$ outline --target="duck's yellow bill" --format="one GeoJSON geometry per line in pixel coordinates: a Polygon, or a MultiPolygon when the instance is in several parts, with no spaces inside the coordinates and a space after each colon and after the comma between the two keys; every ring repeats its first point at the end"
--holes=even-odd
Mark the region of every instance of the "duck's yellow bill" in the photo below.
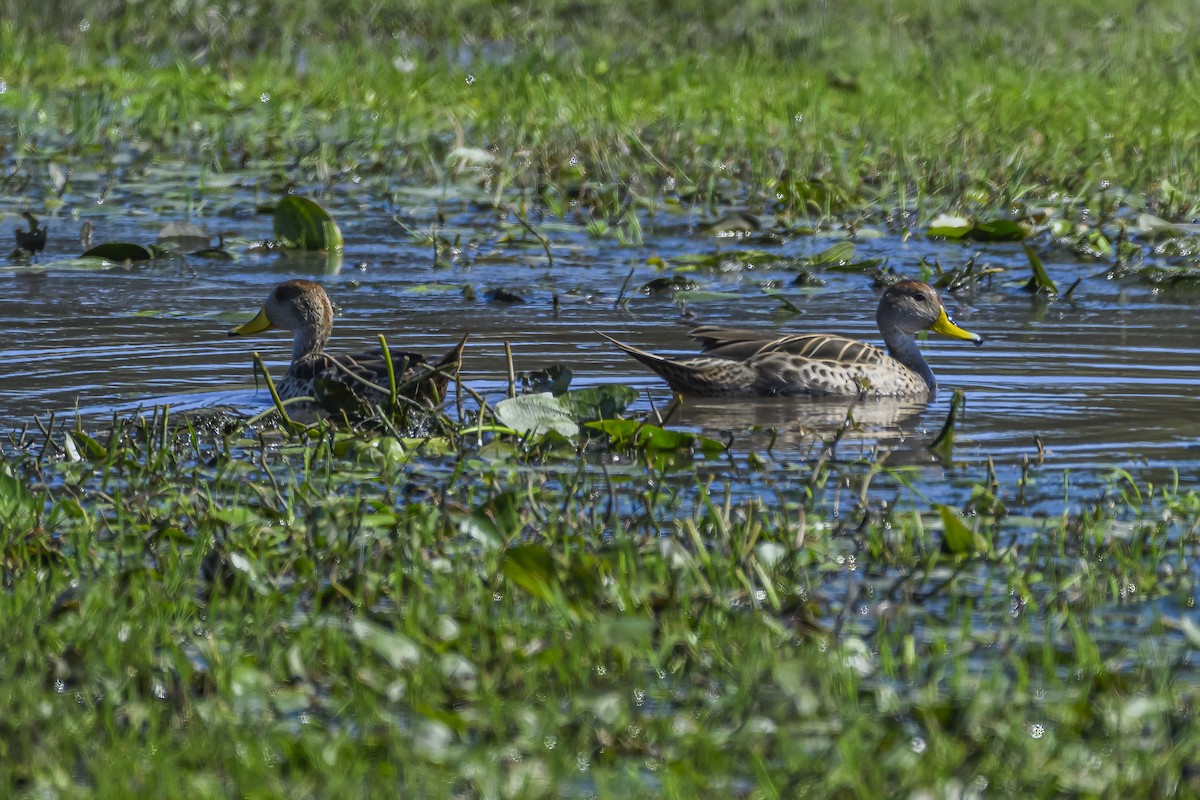
{"type": "Polygon", "coordinates": [[[267,315],[265,306],[252,320],[229,331],[228,335],[232,336],[237,335],[245,335],[257,333],[274,327],[267,315]]]}
{"type": "Polygon", "coordinates": [[[934,332],[949,337],[973,342],[977,347],[983,344],[983,337],[965,330],[957,326],[950,320],[944,308],[941,308],[938,319],[930,329],[934,332]]]}

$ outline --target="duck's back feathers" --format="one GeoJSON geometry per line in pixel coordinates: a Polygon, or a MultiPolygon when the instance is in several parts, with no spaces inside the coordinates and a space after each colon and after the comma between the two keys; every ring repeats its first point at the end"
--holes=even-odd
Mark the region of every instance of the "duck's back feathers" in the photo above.
{"type": "MultiPolygon", "coordinates": [[[[384,402],[388,400],[390,388],[387,365],[381,348],[355,355],[322,353],[309,364],[295,366],[288,372],[302,378],[305,372],[312,383],[314,400],[328,411],[347,410],[346,405],[352,401],[384,402]]],[[[435,363],[431,363],[420,353],[389,350],[396,387],[400,396],[426,403],[439,403],[444,397],[449,382],[461,365],[461,356],[467,340],[465,334],[454,347],[435,363]]]]}
{"type": "Polygon", "coordinates": [[[690,330],[690,335],[700,343],[702,352],[714,357],[745,361],[765,353],[782,353],[805,359],[823,361],[835,364],[856,364],[871,365],[881,363],[888,357],[884,350],[864,342],[835,334],[806,334],[781,336],[773,331],[702,326],[690,330]]]}

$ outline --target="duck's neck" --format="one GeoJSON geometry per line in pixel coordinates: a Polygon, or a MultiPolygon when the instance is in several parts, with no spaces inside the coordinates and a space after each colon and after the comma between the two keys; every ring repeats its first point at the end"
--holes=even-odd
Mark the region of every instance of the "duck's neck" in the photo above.
{"type": "Polygon", "coordinates": [[[896,328],[880,328],[889,354],[897,361],[921,377],[929,389],[931,399],[936,394],[937,386],[935,376],[922,354],[913,336],[896,328]]]}
{"type": "Polygon", "coordinates": [[[328,333],[323,335],[316,329],[303,329],[294,331],[292,363],[296,364],[321,354],[328,339],[328,333]]]}

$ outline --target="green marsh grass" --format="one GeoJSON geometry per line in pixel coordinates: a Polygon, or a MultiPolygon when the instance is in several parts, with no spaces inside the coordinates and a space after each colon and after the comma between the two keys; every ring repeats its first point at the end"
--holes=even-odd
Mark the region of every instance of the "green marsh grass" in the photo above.
{"type": "Polygon", "coordinates": [[[1174,1],[1135,13],[1083,3],[890,3],[862,0],[833,8],[827,4],[690,4],[673,18],[644,3],[607,11],[552,4],[534,19],[529,13],[473,2],[409,6],[389,12],[364,3],[337,23],[312,8],[282,14],[274,3],[199,6],[186,14],[120,15],[118,5],[65,3],[52,19],[15,2],[0,27],[0,117],[14,126],[17,154],[104,162],[122,142],[204,160],[219,170],[250,164],[284,169],[290,179],[319,185],[354,173],[383,190],[382,176],[424,184],[462,177],[454,148],[478,148],[494,158],[466,173],[497,188],[582,187],[585,196],[610,183],[630,198],[679,197],[716,206],[728,200],[801,218],[842,214],[868,208],[929,218],[948,208],[1006,210],[1019,203],[1090,197],[1106,186],[1174,219],[1194,215],[1200,196],[1195,171],[1200,113],[1190,99],[1199,56],[1190,45],[1198,32],[1188,5],[1174,1]],[[650,15],[664,28],[652,38],[632,34],[650,15]],[[267,17],[289,20],[284,26],[250,24],[267,17]]]}
{"type": "Polygon", "coordinates": [[[778,481],[776,501],[741,499],[730,473],[629,458],[587,467],[552,438],[518,447],[500,438],[443,455],[337,435],[290,440],[271,430],[222,431],[158,417],[146,425],[119,423],[105,436],[74,433],[76,461],[64,439],[39,456],[40,438],[10,445],[0,480],[2,617],[8,636],[2,670],[0,781],[22,794],[409,794],[523,797],[574,794],[794,796],[804,791],[867,796],[960,788],[1008,796],[1200,791],[1194,769],[1198,685],[1189,666],[1200,640],[1192,615],[1200,498],[1177,487],[1140,487],[1121,474],[1093,502],[1070,502],[1059,518],[963,517],[992,544],[988,556],[944,550],[938,514],[923,504],[859,502],[835,518],[828,509],[843,484],[867,480],[850,461],[827,464],[834,475],[803,490],[778,481]]]}

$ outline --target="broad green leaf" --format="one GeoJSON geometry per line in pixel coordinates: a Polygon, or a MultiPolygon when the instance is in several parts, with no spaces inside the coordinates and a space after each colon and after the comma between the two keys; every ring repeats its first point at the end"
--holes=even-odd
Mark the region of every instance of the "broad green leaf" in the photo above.
{"type": "Polygon", "coordinates": [[[508,398],[497,403],[494,409],[497,419],[505,425],[523,434],[528,433],[539,435],[551,431],[555,431],[569,438],[577,436],[579,432],[579,427],[572,417],[569,405],[561,399],[547,392],[537,394],[523,395],[513,398],[508,398]]]}
{"type": "Polygon", "coordinates": [[[943,538],[945,549],[954,554],[988,553],[989,545],[986,539],[980,534],[970,529],[948,505],[937,505],[943,525],[943,538]]]}
{"type": "MultiPolygon", "coordinates": [[[[785,260],[781,254],[758,250],[724,250],[712,253],[694,254],[682,254],[671,257],[670,262],[675,268],[687,271],[708,270],[728,272],[770,264],[785,260]]],[[[647,263],[665,266],[660,259],[650,259],[647,263]]]]}
{"type": "Polygon", "coordinates": [[[1166,220],[1148,213],[1140,213],[1137,218],[1136,223],[1137,228],[1148,238],[1153,240],[1176,237],[1182,235],[1182,231],[1177,226],[1166,220]]]}
{"type": "Polygon", "coordinates": [[[871,258],[853,262],[822,265],[829,271],[847,273],[860,273],[869,272],[880,268],[885,263],[886,259],[882,258],[871,258]]]}
{"type": "Polygon", "coordinates": [[[1028,231],[1019,223],[1005,219],[999,219],[976,222],[957,216],[943,215],[934,220],[925,234],[931,238],[966,239],[988,242],[1021,241],[1028,237],[1028,231]]]}
{"type": "Polygon", "coordinates": [[[473,510],[465,523],[466,531],[476,538],[491,545],[502,544],[520,532],[523,526],[523,520],[521,512],[521,498],[513,491],[503,491],[489,498],[473,510]]]}
{"type": "Polygon", "coordinates": [[[835,244],[825,250],[811,256],[807,260],[807,264],[812,265],[835,264],[845,264],[852,261],[855,251],[855,246],[853,242],[843,241],[835,244]]]}
{"type": "Polygon", "coordinates": [[[552,600],[558,593],[557,588],[558,580],[553,558],[549,550],[543,544],[531,543],[508,548],[504,553],[500,571],[506,578],[532,596],[547,601],[552,600]]]}
{"type": "Polygon", "coordinates": [[[1016,222],[1004,219],[999,219],[977,223],[969,234],[969,238],[979,241],[992,242],[1015,241],[1022,241],[1028,237],[1028,232],[1023,226],[1016,222]]]}
{"type": "Polygon", "coordinates": [[[566,399],[574,419],[581,421],[589,421],[614,418],[621,414],[638,397],[638,392],[630,387],[620,384],[605,384],[566,393],[566,399]]]}
{"type": "Polygon", "coordinates": [[[404,289],[404,293],[414,294],[462,293],[463,288],[463,284],[441,283],[426,283],[408,287],[404,289]]]}
{"type": "Polygon", "coordinates": [[[81,431],[71,430],[68,434],[81,452],[83,456],[91,460],[95,461],[104,459],[107,455],[107,451],[105,447],[87,434],[81,431]]]}
{"type": "Polygon", "coordinates": [[[687,448],[695,448],[707,452],[720,452],[726,448],[722,443],[710,438],[687,432],[671,430],[633,420],[603,420],[586,423],[586,427],[598,430],[608,435],[614,446],[620,448],[633,446],[649,450],[677,450],[687,448]]]}
{"type": "Polygon", "coordinates": [[[942,237],[952,239],[962,238],[972,227],[972,222],[967,218],[959,215],[941,214],[932,221],[926,235],[930,237],[942,237]]]}
{"type": "Polygon", "coordinates": [[[336,223],[328,212],[312,199],[289,194],[278,202],[274,214],[275,238],[288,247],[304,250],[340,253],[343,246],[342,234],[336,223]]]}
{"type": "Polygon", "coordinates": [[[952,395],[948,415],[940,432],[933,442],[927,448],[945,457],[950,456],[953,450],[957,418],[965,404],[965,393],[960,389],[955,389],[952,395]]]}

